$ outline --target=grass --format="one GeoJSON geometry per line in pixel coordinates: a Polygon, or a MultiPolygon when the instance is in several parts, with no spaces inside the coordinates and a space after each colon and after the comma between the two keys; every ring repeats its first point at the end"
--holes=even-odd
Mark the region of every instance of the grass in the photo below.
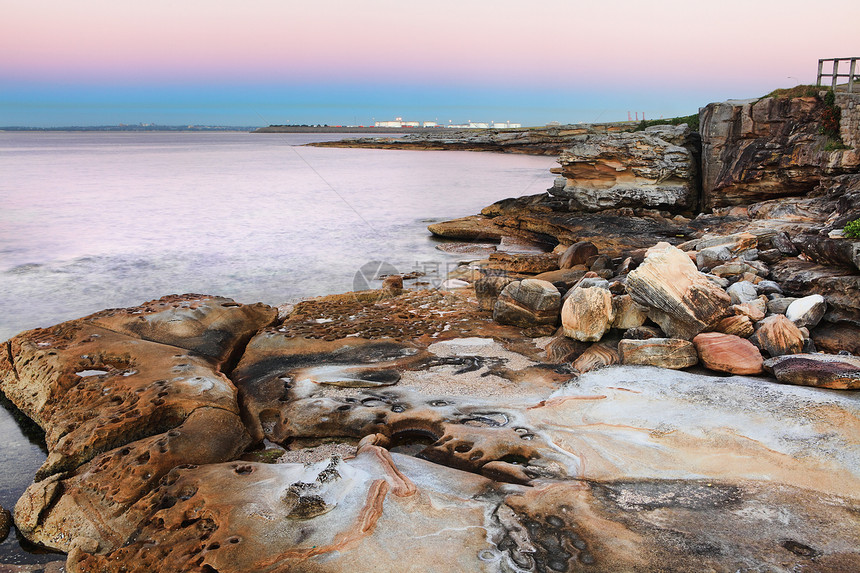
{"type": "Polygon", "coordinates": [[[688,125],[691,131],[698,131],[699,127],[699,117],[697,113],[689,116],[681,116],[672,118],[653,120],[642,120],[639,124],[633,131],[642,131],[649,127],[659,125],[679,125],[685,123],[688,125]]]}
{"type": "Polygon", "coordinates": [[[827,89],[820,86],[812,85],[798,85],[791,88],[781,88],[774,90],[761,98],[762,99],[771,97],[781,99],[785,98],[808,97],[817,97],[820,91],[827,89]]]}

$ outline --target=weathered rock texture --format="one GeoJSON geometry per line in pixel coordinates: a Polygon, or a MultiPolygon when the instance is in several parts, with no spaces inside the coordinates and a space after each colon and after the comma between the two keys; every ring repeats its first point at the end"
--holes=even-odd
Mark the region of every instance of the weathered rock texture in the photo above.
{"type": "Polygon", "coordinates": [[[2,542],[7,536],[10,530],[11,524],[11,516],[9,512],[0,505],[0,542],[2,542]]]}
{"type": "Polygon", "coordinates": [[[564,303],[561,314],[561,318],[564,335],[579,341],[599,341],[611,327],[615,314],[611,293],[606,289],[597,287],[589,288],[576,287],[564,303]]]}
{"type": "Polygon", "coordinates": [[[691,342],[679,339],[657,338],[652,338],[645,340],[634,340],[628,339],[620,341],[618,348],[622,363],[632,365],[646,365],[672,369],[681,369],[693,366],[699,362],[696,350],[691,342]]]}
{"type": "Polygon", "coordinates": [[[819,133],[825,105],[819,97],[791,98],[770,98],[757,100],[733,101],[710,104],[700,111],[703,166],[703,196],[705,209],[736,205],[746,205],[778,197],[804,194],[817,186],[822,176],[856,171],[860,165],[860,148],[829,152],[824,150],[828,137],[819,133]]]}
{"type": "Polygon", "coordinates": [[[735,335],[716,332],[698,334],[693,340],[701,363],[707,368],[719,372],[742,375],[751,375],[763,373],[763,359],[759,351],[749,340],[735,335]]]}
{"type": "Polygon", "coordinates": [[[692,134],[686,124],[676,126],[653,126],[641,132],[613,134],[590,134],[576,137],[560,156],[560,174],[549,193],[570,200],[570,210],[594,211],[623,207],[642,207],[668,210],[678,212],[688,212],[696,208],[698,196],[698,167],[699,143],[697,135],[692,134]]]}
{"type": "MultiPolygon", "coordinates": [[[[209,371],[223,386],[189,383],[186,367],[136,393],[170,411],[174,392],[197,390],[190,412],[173,426],[137,434],[136,417],[125,412],[109,421],[117,438],[31,486],[15,507],[16,524],[25,537],[68,553],[69,572],[260,572],[430,571],[725,570],[772,567],[842,572],[860,567],[860,542],[855,513],[860,477],[855,458],[860,434],[860,411],[852,396],[737,377],[720,380],[645,366],[619,366],[574,377],[565,364],[542,364],[543,351],[516,328],[495,323],[464,293],[380,292],[323,298],[299,303],[282,324],[262,328],[249,342],[229,380],[208,360],[182,348],[111,332],[83,320],[20,335],[7,344],[0,367],[3,389],[22,407],[39,414],[49,433],[63,406],[77,412],[87,402],[94,413],[116,413],[110,400],[131,378],[184,364],[209,371]],[[119,348],[128,359],[152,361],[134,374],[99,357],[104,373],[80,376],[93,393],[47,393],[45,379],[65,379],[35,365],[53,363],[52,372],[83,372],[73,356],[109,356],[119,348]],[[281,444],[300,463],[264,464],[239,459],[264,439],[281,444]],[[345,457],[302,458],[334,442],[345,457]],[[32,347],[57,354],[42,359],[32,347]],[[163,388],[150,398],[148,388],[163,388]]],[[[611,343],[594,344],[572,364],[580,372],[619,360],[611,343]]]]}
{"type": "Polygon", "coordinates": [[[780,356],[765,361],[764,366],[775,375],[780,382],[808,386],[814,386],[824,388],[850,390],[860,389],[860,358],[849,356],[844,356],[820,354],[796,354],[788,356],[780,356]]]}
{"type": "Polygon", "coordinates": [[[499,323],[528,327],[542,325],[557,325],[559,318],[559,313],[561,306],[561,297],[559,292],[553,284],[545,281],[533,279],[527,279],[508,284],[501,292],[494,306],[493,317],[499,323]]]}

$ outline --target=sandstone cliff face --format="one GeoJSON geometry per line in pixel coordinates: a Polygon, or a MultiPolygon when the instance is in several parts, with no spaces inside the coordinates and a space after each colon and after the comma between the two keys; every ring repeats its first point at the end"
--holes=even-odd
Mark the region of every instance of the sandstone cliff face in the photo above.
{"type": "Polygon", "coordinates": [[[591,134],[574,137],[572,143],[559,157],[561,168],[556,170],[560,175],[549,192],[556,196],[569,199],[571,211],[593,211],[622,207],[640,207],[664,209],[675,211],[691,211],[696,207],[698,191],[698,159],[700,142],[698,136],[690,131],[686,123],[678,126],[653,126],[641,132],[606,134],[591,134]]]}
{"type": "MultiPolygon", "coordinates": [[[[708,210],[718,207],[749,204],[779,197],[804,194],[814,189],[823,176],[853,172],[860,166],[860,149],[825,151],[828,137],[819,133],[825,105],[820,98],[800,97],[790,99],[766,98],[759,100],[731,101],[710,104],[700,111],[703,167],[703,209],[708,210]]],[[[837,105],[845,110],[846,120],[842,122],[843,141],[849,146],[856,143],[857,135],[850,133],[856,105],[849,107],[855,97],[845,94],[837,100],[837,105]]]]}

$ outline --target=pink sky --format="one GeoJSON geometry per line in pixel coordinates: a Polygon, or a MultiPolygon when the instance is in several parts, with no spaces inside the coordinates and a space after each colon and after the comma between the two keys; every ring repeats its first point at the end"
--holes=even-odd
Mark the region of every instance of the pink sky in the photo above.
{"type": "MultiPolygon", "coordinates": [[[[126,2],[114,0],[0,0],[0,107],[5,85],[40,86],[46,90],[75,86],[162,86],[347,85],[369,89],[418,86],[507,90],[593,90],[598,101],[606,93],[648,93],[652,99],[682,91],[695,92],[697,98],[754,97],[778,87],[814,82],[818,58],[860,56],[860,1],[830,0],[819,8],[794,0],[727,0],[722,2],[606,0],[594,3],[569,0],[436,0],[430,3],[401,0],[261,0],[251,1],[185,0],[126,2]]],[[[13,94],[6,101],[26,97],[13,94]]]]}
{"type": "Polygon", "coordinates": [[[690,80],[717,78],[733,82],[764,74],[778,80],[789,74],[808,82],[818,57],[855,56],[860,52],[860,2],[829,0],[823,9],[813,9],[809,2],[759,0],[712,3],[688,1],[604,1],[600,2],[439,0],[431,3],[381,0],[351,1],[283,1],[223,2],[207,0],[124,2],[93,0],[27,2],[2,0],[0,76],[39,80],[62,79],[156,81],[184,79],[276,80],[288,75],[311,81],[335,76],[363,81],[424,81],[431,78],[445,82],[485,81],[511,75],[525,81],[558,84],[617,82],[675,83],[681,77],[690,80]]]}

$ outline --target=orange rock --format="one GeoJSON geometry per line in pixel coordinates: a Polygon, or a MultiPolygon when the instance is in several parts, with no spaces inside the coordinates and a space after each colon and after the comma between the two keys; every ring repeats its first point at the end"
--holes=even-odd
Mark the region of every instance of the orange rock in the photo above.
{"type": "Polygon", "coordinates": [[[754,334],[754,326],[749,316],[743,315],[735,315],[724,318],[714,326],[714,331],[721,333],[739,336],[742,338],[748,338],[754,334]]]}
{"type": "Polygon", "coordinates": [[[766,318],[758,323],[758,329],[756,335],[761,346],[772,357],[790,354],[797,354],[803,351],[803,335],[796,325],[783,315],[777,314],[766,318]]]}
{"type": "Polygon", "coordinates": [[[694,366],[698,361],[696,351],[690,342],[682,339],[660,338],[653,338],[645,340],[624,339],[620,341],[618,349],[621,356],[622,364],[647,365],[672,369],[680,369],[694,366]]]}
{"type": "Polygon", "coordinates": [[[610,328],[615,315],[610,291],[599,287],[585,288],[577,287],[564,303],[561,314],[564,335],[582,341],[599,341],[610,328]]]}
{"type": "Polygon", "coordinates": [[[762,367],[763,359],[760,352],[752,343],[745,339],[734,335],[716,332],[698,334],[693,340],[701,362],[706,367],[715,371],[741,375],[759,374],[763,371],[762,367]]]}
{"type": "Polygon", "coordinates": [[[573,363],[573,368],[582,373],[619,363],[620,357],[617,350],[605,344],[598,343],[593,345],[579,356],[573,363]]]}

